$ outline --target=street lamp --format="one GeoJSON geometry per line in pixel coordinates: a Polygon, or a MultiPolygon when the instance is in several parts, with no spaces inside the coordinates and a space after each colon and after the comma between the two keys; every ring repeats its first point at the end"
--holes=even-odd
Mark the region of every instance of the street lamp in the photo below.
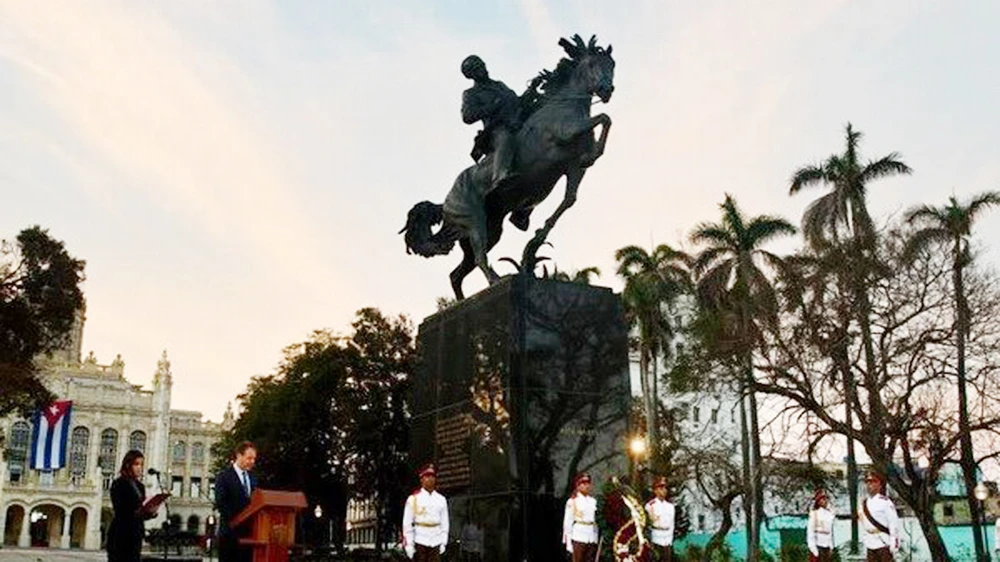
{"type": "Polygon", "coordinates": [[[645,455],[647,447],[645,438],[642,436],[634,436],[629,443],[629,449],[632,455],[637,459],[645,455]]]}
{"type": "Polygon", "coordinates": [[[314,509],[313,513],[316,519],[316,535],[317,543],[318,547],[322,545],[321,519],[323,515],[323,510],[321,505],[317,504],[314,509]]]}
{"type": "Polygon", "coordinates": [[[631,484],[636,487],[641,487],[639,481],[643,468],[640,461],[645,457],[647,450],[647,445],[645,437],[640,435],[636,435],[629,440],[628,447],[628,451],[631,463],[632,471],[631,484]]]}
{"type": "Polygon", "coordinates": [[[988,542],[986,538],[985,519],[985,500],[989,497],[990,492],[986,485],[981,481],[974,487],[974,495],[980,504],[980,521],[976,522],[980,526],[981,530],[983,544],[982,547],[984,553],[988,553],[988,542]]]}
{"type": "Polygon", "coordinates": [[[214,513],[208,516],[206,520],[207,529],[206,530],[208,536],[206,545],[207,544],[209,555],[209,559],[210,561],[214,559],[215,540],[214,539],[216,533],[215,531],[216,519],[214,513]]]}

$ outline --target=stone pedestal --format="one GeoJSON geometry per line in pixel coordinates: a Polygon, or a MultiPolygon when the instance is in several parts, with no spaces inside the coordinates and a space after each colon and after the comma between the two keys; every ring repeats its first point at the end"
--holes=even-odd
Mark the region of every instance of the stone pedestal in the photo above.
{"type": "Polygon", "coordinates": [[[619,298],[608,289],[573,283],[513,277],[428,318],[419,327],[418,342],[422,357],[411,395],[412,420],[410,454],[414,467],[430,461],[437,463],[439,488],[448,498],[451,515],[450,554],[462,560],[548,562],[562,559],[561,526],[564,506],[574,474],[586,470],[594,479],[596,493],[608,477],[627,474],[626,440],[629,393],[627,331],[619,298]]]}

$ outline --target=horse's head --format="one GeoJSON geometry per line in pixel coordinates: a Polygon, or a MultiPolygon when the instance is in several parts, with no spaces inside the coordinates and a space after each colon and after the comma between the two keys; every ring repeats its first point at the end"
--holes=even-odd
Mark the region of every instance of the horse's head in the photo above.
{"type": "Polygon", "coordinates": [[[578,35],[574,35],[571,41],[564,38],[559,42],[575,65],[573,72],[574,78],[584,89],[588,94],[597,96],[604,102],[608,102],[614,90],[614,72],[615,62],[612,56],[612,46],[610,45],[605,49],[596,44],[596,36],[592,36],[588,44],[578,35]]]}

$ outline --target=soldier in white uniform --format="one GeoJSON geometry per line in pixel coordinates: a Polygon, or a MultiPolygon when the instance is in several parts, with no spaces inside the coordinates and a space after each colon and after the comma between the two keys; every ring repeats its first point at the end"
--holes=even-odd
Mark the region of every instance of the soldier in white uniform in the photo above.
{"type": "Polygon", "coordinates": [[[816,491],[814,498],[813,507],[809,514],[807,526],[807,545],[810,552],[810,560],[818,562],[832,562],[834,541],[833,530],[835,515],[828,507],[829,500],[825,491],[821,489],[816,491]]]}
{"type": "Polygon", "coordinates": [[[672,562],[672,544],[674,535],[675,515],[675,506],[667,500],[667,478],[661,476],[655,480],[653,488],[655,497],[650,500],[645,506],[651,530],[650,535],[652,545],[652,561],[672,562]]]}
{"type": "Polygon", "coordinates": [[[863,542],[866,548],[868,562],[891,562],[894,558],[894,554],[899,547],[898,528],[898,515],[894,504],[884,493],[885,477],[875,472],[869,472],[865,479],[869,497],[863,501],[858,516],[864,531],[863,542]]]}
{"type": "Polygon", "coordinates": [[[590,476],[584,473],[577,476],[574,481],[575,491],[566,503],[563,526],[563,541],[567,550],[572,555],[572,562],[591,562],[595,560],[597,554],[598,532],[596,520],[596,500],[590,495],[591,485],[590,476]]]}
{"type": "Polygon", "coordinates": [[[444,496],[435,491],[436,485],[436,469],[430,464],[422,468],[419,472],[421,487],[412,493],[406,501],[402,523],[403,543],[406,554],[416,562],[438,562],[445,551],[449,534],[449,518],[447,502],[444,496]]]}

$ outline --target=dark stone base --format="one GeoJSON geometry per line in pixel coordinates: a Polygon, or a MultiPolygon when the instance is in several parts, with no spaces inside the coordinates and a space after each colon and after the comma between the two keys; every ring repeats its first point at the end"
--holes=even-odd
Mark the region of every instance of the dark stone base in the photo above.
{"type": "Polygon", "coordinates": [[[619,298],[608,289],[558,281],[513,277],[424,320],[417,337],[422,356],[421,367],[414,381],[411,399],[412,429],[410,452],[413,466],[435,461],[439,474],[439,489],[449,499],[451,531],[449,554],[460,560],[549,562],[562,559],[561,527],[564,505],[575,473],[590,472],[597,492],[604,480],[614,475],[624,475],[627,465],[625,450],[629,397],[627,330],[619,298]]]}

